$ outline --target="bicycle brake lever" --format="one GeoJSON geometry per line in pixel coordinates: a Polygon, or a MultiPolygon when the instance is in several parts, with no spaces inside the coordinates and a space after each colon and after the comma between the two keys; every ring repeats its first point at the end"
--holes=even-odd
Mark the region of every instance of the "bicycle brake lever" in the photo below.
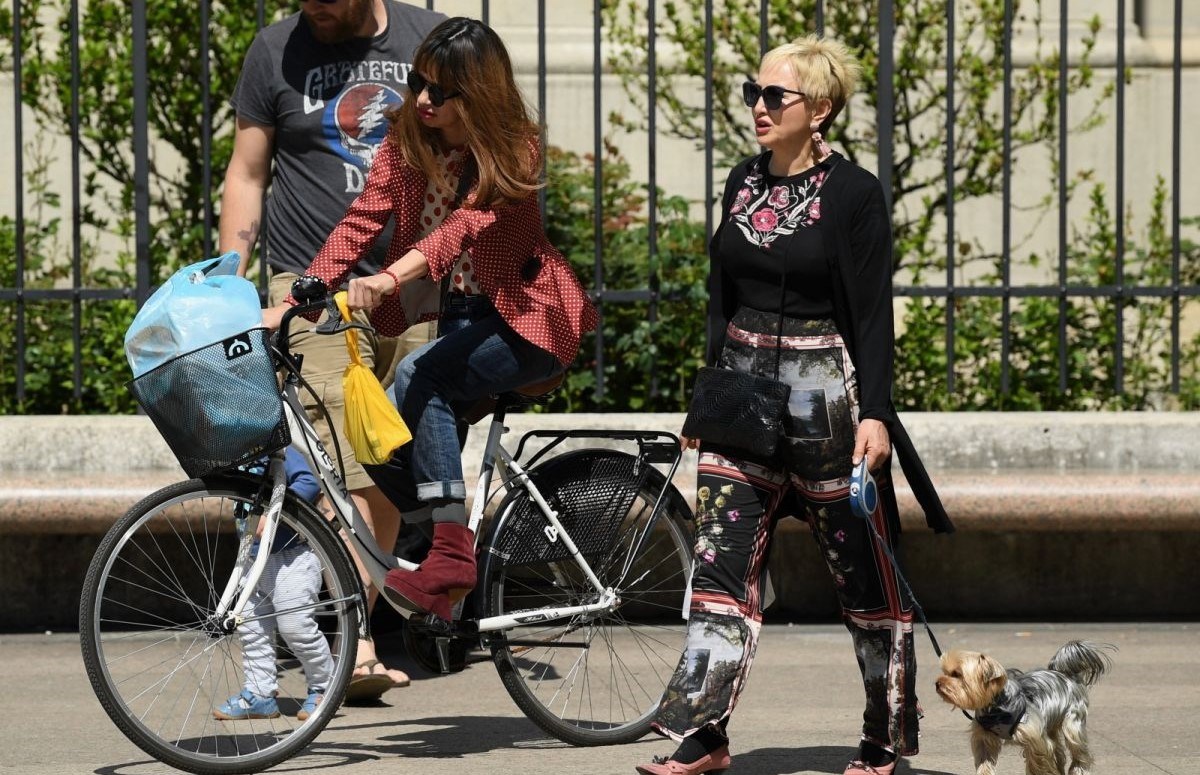
{"type": "Polygon", "coordinates": [[[330,335],[340,333],[350,329],[361,329],[369,332],[374,330],[372,327],[362,323],[354,322],[347,322],[343,321],[339,318],[330,317],[317,325],[314,329],[317,334],[330,335]]]}
{"type": "Polygon", "coordinates": [[[335,334],[348,329],[352,324],[343,321],[342,315],[334,294],[328,294],[325,299],[326,313],[326,318],[314,328],[315,333],[326,335],[335,334]]]}

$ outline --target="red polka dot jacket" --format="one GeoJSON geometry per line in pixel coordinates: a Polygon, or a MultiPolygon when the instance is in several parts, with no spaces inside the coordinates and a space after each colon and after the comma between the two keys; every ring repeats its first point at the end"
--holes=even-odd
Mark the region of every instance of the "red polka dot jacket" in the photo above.
{"type": "MultiPolygon", "coordinates": [[[[394,235],[386,256],[389,267],[411,249],[419,250],[428,261],[430,278],[437,282],[453,269],[464,249],[469,253],[479,287],[514,331],[529,341],[553,354],[566,366],[576,358],[582,335],[597,326],[597,312],[565,258],[546,241],[536,196],[528,196],[521,202],[488,209],[461,208],[448,213],[442,222],[424,237],[421,221],[428,181],[422,170],[405,162],[396,143],[386,139],[380,146],[361,194],[357,197],[307,271],[326,282],[329,288],[341,287],[358,261],[370,249],[393,213],[396,219],[394,235]]],[[[387,296],[371,316],[371,323],[382,336],[400,335],[411,323],[404,307],[402,293],[387,296]]]]}

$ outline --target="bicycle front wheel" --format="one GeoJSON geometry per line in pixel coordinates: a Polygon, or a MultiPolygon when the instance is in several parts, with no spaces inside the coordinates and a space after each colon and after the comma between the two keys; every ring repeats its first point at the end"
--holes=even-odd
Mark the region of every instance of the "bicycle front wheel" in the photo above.
{"type": "Polygon", "coordinates": [[[262,771],[297,753],[324,728],[340,704],[353,666],[363,608],[361,587],[340,538],[309,505],[289,495],[283,508],[275,553],[238,628],[223,627],[212,615],[234,568],[239,542],[235,522],[254,504],[260,480],[233,476],[177,483],[148,496],[118,520],[103,539],[86,575],[80,609],[81,649],[89,678],[100,702],[117,727],[135,744],[164,764],[203,775],[227,775],[262,771]],[[324,693],[316,708],[305,707],[310,691],[324,693]],[[244,690],[259,699],[239,699],[244,690]]]}
{"type": "Polygon", "coordinates": [[[529,624],[489,635],[489,642],[501,680],[520,709],[546,732],[568,743],[584,746],[626,743],[645,736],[684,647],[687,627],[681,615],[691,570],[690,513],[676,489],[667,483],[661,472],[620,451],[590,449],[563,454],[536,467],[530,475],[603,586],[613,588],[620,602],[615,609],[537,624],[538,609],[594,603],[601,596],[563,546],[526,490],[518,489],[501,502],[485,554],[481,581],[487,616],[529,611],[529,624]],[[665,490],[666,496],[653,525],[647,530],[655,502],[665,490]]]}

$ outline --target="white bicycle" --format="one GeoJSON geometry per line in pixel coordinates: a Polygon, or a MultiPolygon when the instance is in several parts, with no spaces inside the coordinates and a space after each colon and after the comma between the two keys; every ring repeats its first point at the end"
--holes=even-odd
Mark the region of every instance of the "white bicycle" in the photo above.
{"type": "MultiPolygon", "coordinates": [[[[160,761],[190,772],[220,774],[258,772],[294,756],[314,739],[337,713],[353,668],[357,643],[369,628],[363,588],[348,549],[353,548],[378,588],[391,567],[416,568],[377,546],[299,402],[302,359],[288,352],[288,330],[295,316],[330,306],[323,284],[295,288],[300,305],[289,311],[273,341],[260,329],[181,356],[130,383],[136,395],[192,479],[168,486],[135,504],[105,535],[87,572],[80,607],[81,646],[89,678],[106,713],[131,741],[160,761]],[[317,556],[323,580],[318,601],[275,610],[273,615],[311,613],[330,646],[334,668],[322,703],[302,721],[297,718],[307,682],[294,653],[277,642],[278,716],[220,721],[212,711],[244,685],[241,628],[256,619],[251,601],[274,538],[289,529],[317,556]],[[282,450],[289,440],[314,470],[336,517],[332,522],[285,487],[282,450]],[[228,433],[230,411],[247,434],[228,433]],[[266,453],[269,461],[264,468],[244,468],[266,453]]],[[[525,435],[512,455],[501,443],[507,409],[531,400],[517,393],[497,397],[469,522],[476,535],[479,584],[451,623],[429,616],[408,621],[405,639],[418,662],[444,672],[461,669],[470,647],[489,649],[503,684],[522,711],[546,732],[575,746],[623,743],[644,736],[684,646],[686,623],[681,619],[692,566],[692,514],[671,480],[681,456],[677,436],[664,432],[538,431],[525,435]],[[605,439],[605,446],[567,450],[586,438],[605,439]],[[519,463],[527,445],[541,448],[519,463]]],[[[333,315],[317,332],[336,335],[346,327],[333,315]]]]}

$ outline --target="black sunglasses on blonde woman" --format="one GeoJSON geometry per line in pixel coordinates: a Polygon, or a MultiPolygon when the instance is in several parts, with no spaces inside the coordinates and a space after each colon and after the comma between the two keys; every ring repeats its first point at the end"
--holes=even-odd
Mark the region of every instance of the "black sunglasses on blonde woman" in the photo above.
{"type": "Polygon", "coordinates": [[[437,84],[431,82],[413,70],[407,77],[407,85],[413,95],[417,96],[423,91],[428,90],[430,103],[435,107],[442,107],[446,100],[461,96],[461,92],[457,91],[447,93],[437,84]]]}
{"type": "Polygon", "coordinates": [[[763,87],[752,81],[746,80],[742,87],[743,99],[747,107],[753,107],[761,97],[766,108],[771,111],[780,109],[785,94],[793,94],[805,97],[803,92],[792,90],[776,85],[770,85],[763,87]]]}

